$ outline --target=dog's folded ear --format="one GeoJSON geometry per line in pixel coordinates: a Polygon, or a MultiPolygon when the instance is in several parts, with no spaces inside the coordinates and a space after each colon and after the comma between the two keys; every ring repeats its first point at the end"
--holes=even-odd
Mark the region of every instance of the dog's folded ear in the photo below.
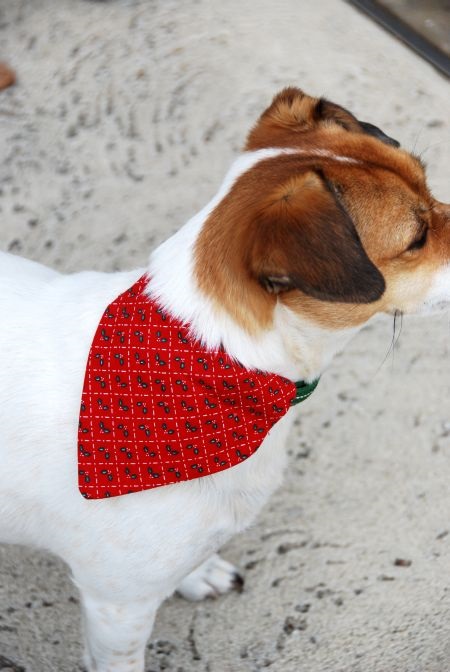
{"type": "Polygon", "coordinates": [[[400,147],[400,143],[386,134],[379,127],[367,122],[363,122],[358,119],[349,111],[345,108],[329,101],[322,97],[317,103],[315,110],[315,116],[318,121],[331,121],[339,125],[346,130],[359,133],[363,133],[372,136],[386,144],[396,147],[400,147]]]}
{"type": "Polygon", "coordinates": [[[249,250],[248,264],[251,273],[269,293],[278,293],[297,289],[308,295],[322,300],[349,303],[369,303],[378,300],[384,292],[385,284],[383,276],[366,254],[353,222],[344,207],[338,200],[331,186],[321,174],[311,171],[294,177],[280,186],[267,199],[259,210],[254,223],[254,238],[249,250]]]}
{"type": "Polygon", "coordinates": [[[392,146],[397,148],[400,147],[400,142],[391,137],[384,133],[381,129],[374,125],[368,122],[359,121],[360,126],[363,130],[363,132],[382,141],[384,143],[392,146]]]}
{"type": "Polygon", "coordinates": [[[272,146],[282,146],[287,131],[290,139],[292,132],[301,132],[313,128],[316,124],[315,109],[319,100],[308,95],[296,87],[290,87],[284,89],[274,97],[271,104],[262,114],[248,136],[245,149],[252,150],[272,146]]]}
{"type": "Polygon", "coordinates": [[[361,122],[347,109],[324,98],[311,97],[296,87],[288,87],[275,96],[271,104],[263,113],[247,139],[246,149],[251,150],[266,146],[272,146],[283,145],[286,131],[302,132],[324,124],[335,124],[350,132],[366,134],[376,138],[384,143],[398,148],[401,144],[387,135],[380,129],[374,125],[367,122],[361,122]]]}
{"type": "Polygon", "coordinates": [[[345,108],[339,105],[333,103],[324,98],[320,98],[315,108],[315,116],[318,121],[331,121],[339,125],[346,130],[354,132],[367,134],[381,141],[386,144],[396,147],[400,147],[400,143],[386,134],[378,127],[368,122],[363,122],[358,119],[349,111],[345,108]]]}

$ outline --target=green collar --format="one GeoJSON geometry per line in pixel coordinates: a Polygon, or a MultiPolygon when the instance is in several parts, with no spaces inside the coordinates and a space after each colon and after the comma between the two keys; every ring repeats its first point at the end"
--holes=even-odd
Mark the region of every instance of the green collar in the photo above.
{"type": "Polygon", "coordinates": [[[296,390],[296,396],[291,400],[291,405],[295,405],[304,401],[311,395],[316,388],[319,382],[320,378],[318,378],[310,383],[306,383],[305,381],[299,381],[295,382],[296,390]]]}

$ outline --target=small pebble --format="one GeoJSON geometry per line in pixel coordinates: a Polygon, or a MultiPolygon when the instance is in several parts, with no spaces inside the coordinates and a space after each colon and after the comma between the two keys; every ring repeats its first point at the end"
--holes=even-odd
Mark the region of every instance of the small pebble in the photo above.
{"type": "Polygon", "coordinates": [[[400,567],[410,567],[412,563],[412,561],[410,560],[400,558],[396,558],[394,562],[394,565],[400,567]]]}

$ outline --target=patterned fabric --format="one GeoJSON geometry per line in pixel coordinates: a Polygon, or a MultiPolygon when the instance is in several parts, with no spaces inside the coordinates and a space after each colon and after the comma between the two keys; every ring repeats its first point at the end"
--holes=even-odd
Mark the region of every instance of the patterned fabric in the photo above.
{"type": "Polygon", "coordinates": [[[288,410],[299,394],[296,384],[280,376],[245,368],[222,351],[208,351],[189,336],[187,327],[173,318],[144,293],[149,279],[144,276],[108,306],[102,317],[92,342],[85,375],[78,432],[79,486],[82,495],[87,498],[112,497],[209,475],[241,463],[256,451],[271,428],[288,410]]]}

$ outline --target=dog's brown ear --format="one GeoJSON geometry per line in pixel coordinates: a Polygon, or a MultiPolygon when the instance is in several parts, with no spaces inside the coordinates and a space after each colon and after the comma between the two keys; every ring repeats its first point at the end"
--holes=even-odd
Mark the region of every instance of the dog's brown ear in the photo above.
{"type": "Polygon", "coordinates": [[[255,234],[250,249],[248,263],[252,274],[268,292],[277,293],[297,289],[308,295],[322,300],[351,303],[367,303],[379,300],[385,289],[385,283],[382,275],[366,254],[350,216],[336,198],[331,187],[324,177],[313,171],[290,179],[271,194],[258,213],[254,228],[255,234]]]}
{"type": "Polygon", "coordinates": [[[314,114],[317,120],[324,122],[330,121],[339,125],[346,130],[353,132],[366,134],[376,138],[386,144],[396,147],[400,147],[400,143],[396,140],[386,134],[378,127],[368,122],[361,121],[345,108],[329,101],[324,98],[320,98],[315,107],[314,114]]]}
{"type": "Polygon", "coordinates": [[[299,89],[294,87],[288,87],[275,96],[271,104],[262,114],[248,136],[245,147],[246,150],[254,150],[262,147],[277,146],[282,140],[287,131],[303,131],[314,126],[316,122],[314,115],[314,110],[319,100],[309,96],[299,89]]]}
{"type": "Polygon", "coordinates": [[[313,124],[316,120],[314,112],[319,100],[306,94],[300,89],[295,87],[289,87],[284,89],[274,97],[271,104],[263,113],[260,118],[260,121],[264,120],[278,126],[287,128],[298,127],[306,127],[313,124]]]}
{"type": "Polygon", "coordinates": [[[286,140],[292,140],[292,133],[300,133],[318,126],[322,123],[336,123],[348,131],[361,132],[361,127],[357,119],[344,108],[325,99],[312,97],[304,93],[300,88],[290,87],[283,90],[275,96],[270,106],[265,110],[248,136],[245,150],[253,150],[261,147],[276,146],[286,144],[286,140]]]}
{"type": "Polygon", "coordinates": [[[299,133],[328,124],[336,124],[349,132],[369,134],[387,144],[398,147],[399,143],[385,134],[381,129],[369,123],[360,121],[347,109],[324,98],[311,97],[296,87],[288,87],[275,96],[270,106],[265,110],[248,136],[245,149],[250,150],[273,146],[285,146],[294,143],[293,133],[299,133]]]}

